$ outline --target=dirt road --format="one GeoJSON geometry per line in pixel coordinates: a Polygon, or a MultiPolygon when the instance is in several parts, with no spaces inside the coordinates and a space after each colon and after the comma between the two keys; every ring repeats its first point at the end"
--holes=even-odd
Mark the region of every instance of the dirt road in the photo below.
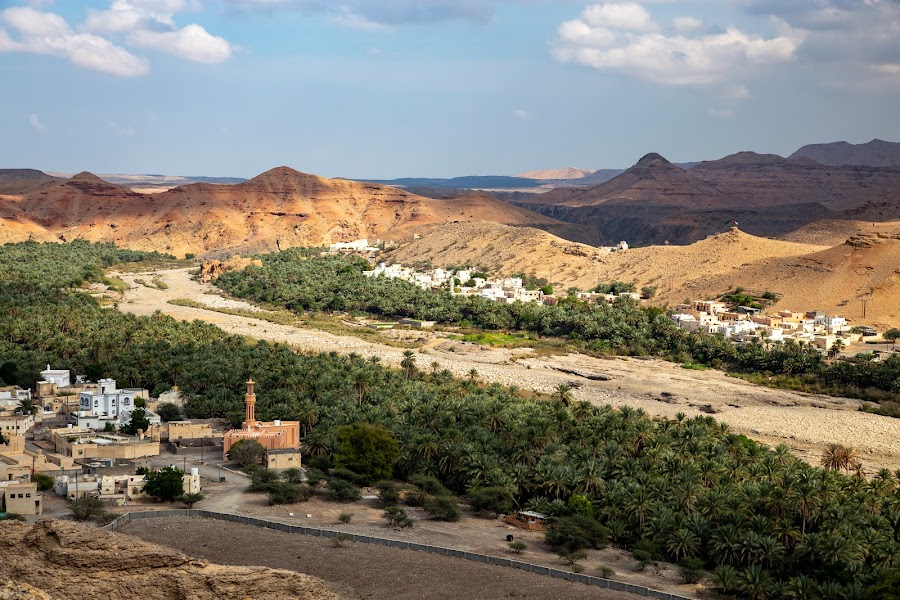
{"type": "MultiPolygon", "coordinates": [[[[574,398],[594,403],[641,408],[651,415],[674,417],[679,411],[688,415],[711,414],[734,430],[770,444],[786,443],[800,456],[815,463],[824,445],[835,441],[855,447],[870,472],[882,467],[900,468],[900,420],[859,412],[859,401],[763,388],[712,370],[693,371],[665,361],[624,358],[599,359],[576,354],[538,358],[526,350],[495,349],[462,342],[429,340],[418,352],[418,364],[424,369],[433,362],[463,378],[474,368],[482,380],[548,393],[564,382],[575,383],[574,398]]],[[[121,310],[145,316],[157,310],[182,320],[202,319],[231,333],[290,344],[297,349],[309,351],[332,351],[380,356],[384,364],[397,366],[402,358],[402,349],[357,338],[315,330],[275,324],[259,319],[224,314],[209,310],[168,304],[169,300],[183,298],[214,307],[259,310],[246,302],[222,297],[215,287],[192,280],[186,269],[156,272],[169,288],[161,290],[134,283],[135,278],[149,279],[148,274],[125,274],[121,277],[132,286],[118,306],[121,310]]]]}

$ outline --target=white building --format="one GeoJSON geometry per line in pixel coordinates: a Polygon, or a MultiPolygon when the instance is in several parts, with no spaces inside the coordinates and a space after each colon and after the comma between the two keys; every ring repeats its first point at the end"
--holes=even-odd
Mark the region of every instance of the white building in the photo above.
{"type": "Polygon", "coordinates": [[[59,388],[67,387],[71,385],[70,374],[70,370],[52,370],[50,364],[47,364],[47,368],[40,373],[43,381],[55,384],[59,388]]]}
{"type": "MultiPolygon", "coordinates": [[[[79,395],[78,427],[97,430],[104,429],[107,422],[117,426],[129,423],[131,419],[131,414],[135,408],[135,398],[141,390],[127,389],[117,389],[115,379],[100,379],[97,391],[83,391],[79,395]]],[[[159,424],[161,420],[158,415],[147,410],[146,415],[151,424],[159,424]]]]}

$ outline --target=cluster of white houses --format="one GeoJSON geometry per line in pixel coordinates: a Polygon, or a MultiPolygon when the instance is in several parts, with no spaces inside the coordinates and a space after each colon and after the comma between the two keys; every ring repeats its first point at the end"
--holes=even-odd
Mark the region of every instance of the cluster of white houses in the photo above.
{"type": "Polygon", "coordinates": [[[769,341],[781,341],[792,340],[809,344],[823,351],[827,351],[839,340],[845,345],[876,336],[877,332],[868,328],[859,328],[855,334],[844,317],[828,315],[820,311],[799,312],[780,310],[771,315],[765,314],[759,309],[746,307],[731,308],[723,302],[708,300],[700,300],[677,306],[672,317],[681,328],[694,332],[713,334],[721,334],[728,339],[740,343],[748,342],[758,339],[769,341]]]}
{"type": "MultiPolygon", "coordinates": [[[[542,290],[528,290],[520,277],[490,278],[475,276],[477,272],[470,269],[450,270],[439,268],[426,271],[421,271],[398,264],[389,265],[380,263],[371,270],[362,272],[366,277],[382,277],[406,281],[426,290],[441,289],[450,289],[452,295],[463,296],[476,296],[503,303],[521,302],[526,303],[535,302],[553,305],[557,304],[557,296],[545,294],[542,290]]],[[[640,295],[633,293],[621,293],[617,295],[586,292],[580,292],[577,296],[579,300],[596,303],[603,302],[611,303],[620,296],[640,300],[640,295]]]]}

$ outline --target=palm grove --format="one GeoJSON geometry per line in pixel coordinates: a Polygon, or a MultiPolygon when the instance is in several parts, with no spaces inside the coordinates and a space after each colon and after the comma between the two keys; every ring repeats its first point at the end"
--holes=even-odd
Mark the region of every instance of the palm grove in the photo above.
{"type": "MultiPolygon", "coordinates": [[[[403,371],[384,368],[375,357],[293,353],[288,346],[248,341],[201,322],[183,323],[164,316],[136,317],[100,307],[91,297],[70,288],[103,277],[101,266],[153,257],[103,246],[80,243],[61,245],[22,244],[0,248],[0,374],[7,383],[30,384],[47,361],[91,376],[108,375],[157,394],[177,384],[188,397],[188,415],[240,420],[242,382],[252,376],[268,393],[257,402],[257,418],[300,420],[305,453],[327,459],[337,453],[340,427],[368,424],[384,427],[397,440],[399,453],[392,472],[397,479],[430,474],[455,493],[481,498],[510,493],[517,505],[575,518],[575,527],[593,535],[549,540],[560,546],[598,545],[605,537],[644,560],[669,560],[709,571],[713,586],[722,591],[757,598],[862,598],[869,586],[888,585],[900,565],[900,474],[884,470],[869,481],[840,472],[850,467],[839,460],[829,469],[814,468],[798,460],[783,445],[771,450],[733,432],[710,417],[652,421],[639,410],[601,407],[571,400],[563,389],[550,400],[522,397],[516,389],[457,379],[445,371],[419,368],[412,357],[403,371]]],[[[652,314],[630,305],[602,311],[620,337],[609,344],[629,339],[629,331],[661,326],[652,314]]]]}

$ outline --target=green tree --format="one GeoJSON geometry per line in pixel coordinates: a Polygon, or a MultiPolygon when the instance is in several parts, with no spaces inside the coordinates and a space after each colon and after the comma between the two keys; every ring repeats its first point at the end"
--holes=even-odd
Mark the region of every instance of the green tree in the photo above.
{"type": "Polygon", "coordinates": [[[180,408],[174,404],[166,402],[158,405],[156,411],[162,421],[166,422],[180,420],[182,417],[182,413],[180,408]]]}
{"type": "Polygon", "coordinates": [[[243,467],[247,467],[253,465],[261,463],[266,454],[266,449],[258,442],[254,440],[240,440],[232,445],[227,454],[228,459],[239,464],[243,467]]]}
{"type": "Polygon", "coordinates": [[[442,495],[438,496],[432,496],[427,499],[424,504],[424,508],[437,520],[448,521],[454,522],[459,520],[461,513],[455,498],[451,496],[442,495]]]}
{"type": "Polygon", "coordinates": [[[555,550],[563,549],[573,552],[587,548],[601,549],[606,546],[609,535],[609,531],[593,518],[578,514],[561,517],[554,522],[545,534],[545,541],[555,550]]]}
{"type": "Polygon", "coordinates": [[[106,511],[103,502],[98,498],[94,496],[83,496],[70,503],[67,507],[72,511],[73,517],[76,521],[84,521],[96,519],[102,517],[106,511]]]}
{"type": "Polygon", "coordinates": [[[508,488],[500,486],[491,486],[493,487],[475,488],[469,491],[467,495],[472,508],[478,511],[482,511],[491,513],[495,515],[504,514],[508,514],[513,508],[514,499],[512,494],[508,488]]]}
{"type": "Polygon", "coordinates": [[[43,473],[34,473],[36,474],[32,477],[32,481],[37,484],[38,490],[42,492],[52,489],[54,486],[54,479],[50,476],[43,473]]]}
{"type": "Polygon", "coordinates": [[[590,518],[594,518],[594,511],[591,503],[587,496],[579,494],[573,494],[569,499],[567,503],[568,510],[572,514],[579,514],[590,518]]]}
{"type": "Polygon", "coordinates": [[[878,580],[867,588],[864,593],[863,600],[900,600],[900,570],[895,570],[882,573],[878,580]]]}
{"type": "Polygon", "coordinates": [[[145,474],[146,482],[144,490],[149,495],[165,501],[172,501],[183,494],[183,479],[184,471],[173,466],[167,466],[157,470],[151,470],[145,474]]]}
{"type": "Polygon", "coordinates": [[[892,343],[892,349],[895,345],[897,340],[900,339],[900,328],[891,328],[884,332],[882,338],[892,343]]]}
{"type": "Polygon", "coordinates": [[[146,410],[143,408],[135,408],[131,413],[131,417],[129,423],[120,427],[120,432],[132,435],[137,435],[138,431],[147,432],[149,429],[150,422],[146,415],[146,410]]]}
{"type": "Polygon", "coordinates": [[[25,398],[20,400],[16,412],[23,415],[32,414],[38,413],[41,409],[40,405],[36,403],[33,399],[29,398],[25,398]]]}
{"type": "Polygon", "coordinates": [[[392,433],[382,426],[368,423],[361,423],[356,425],[339,427],[338,432],[338,447],[334,457],[336,466],[349,469],[359,475],[361,481],[365,484],[390,478],[395,464],[400,454],[399,445],[392,433]]]}
{"type": "Polygon", "coordinates": [[[192,508],[195,503],[202,501],[205,497],[203,494],[197,493],[190,493],[188,494],[182,494],[174,498],[174,500],[181,502],[187,505],[189,509],[192,508]]]}

